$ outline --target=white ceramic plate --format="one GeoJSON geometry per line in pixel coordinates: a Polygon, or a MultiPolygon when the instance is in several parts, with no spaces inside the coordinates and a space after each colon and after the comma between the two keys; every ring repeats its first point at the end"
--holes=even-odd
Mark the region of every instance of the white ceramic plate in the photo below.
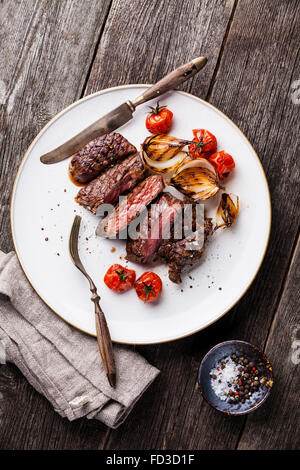
{"type": "MultiPolygon", "coordinates": [[[[109,290],[103,283],[103,276],[110,265],[119,261],[125,255],[125,242],[95,238],[94,234],[98,219],[75,203],[74,197],[79,189],[70,182],[67,171],[69,159],[54,165],[44,166],[39,159],[41,155],[61,144],[105,113],[126,100],[135,98],[146,89],[145,85],[130,85],[105,90],[87,97],[75,103],[56,116],[40,133],[29,148],[18,171],[12,195],[11,212],[12,233],[16,252],[25,273],[35,290],[48,306],[66,321],[89,334],[95,335],[94,314],[87,281],[73,265],[68,252],[68,237],[75,213],[82,216],[80,251],[83,263],[95,282],[101,297],[101,305],[106,315],[113,341],[125,343],[148,344],[169,341],[189,335],[213,323],[229,310],[245,293],[258,271],[265,253],[269,236],[271,215],[269,191],[265,175],[257,155],[247,139],[227,117],[208,103],[184,92],[172,92],[160,99],[175,113],[171,134],[178,137],[192,138],[192,128],[207,128],[217,136],[219,150],[224,149],[235,157],[236,169],[226,184],[226,191],[240,195],[240,215],[235,225],[230,229],[218,231],[207,246],[202,262],[190,274],[185,276],[182,285],[174,285],[168,279],[166,265],[155,266],[155,270],[162,278],[164,287],[160,300],[153,304],[145,304],[138,299],[134,290],[118,295],[109,290]]],[[[137,108],[132,121],[118,130],[138,147],[148,134],[145,127],[146,112],[150,103],[137,108]]],[[[218,196],[207,204],[208,214],[214,214],[218,201],[218,196]]],[[[140,274],[147,268],[129,263],[140,274]]]]}

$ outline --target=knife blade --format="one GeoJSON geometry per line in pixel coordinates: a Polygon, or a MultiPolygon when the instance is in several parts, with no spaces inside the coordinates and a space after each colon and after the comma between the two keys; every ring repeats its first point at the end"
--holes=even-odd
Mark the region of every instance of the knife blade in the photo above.
{"type": "Polygon", "coordinates": [[[105,115],[60,146],[40,157],[41,162],[45,164],[52,164],[63,160],[71,156],[77,152],[89,142],[98,137],[116,130],[127,122],[132,119],[135,108],[139,105],[157,97],[175,88],[193,76],[207,64],[207,57],[199,57],[176,69],[150,87],[137,98],[131,101],[127,101],[105,115]]]}
{"type": "Polygon", "coordinates": [[[52,164],[61,161],[77,152],[89,142],[99,136],[109,133],[125,124],[127,122],[133,118],[133,109],[131,108],[129,103],[125,102],[111,111],[107,114],[99,119],[63,144],[51,151],[43,155],[40,159],[43,164],[52,164]]]}

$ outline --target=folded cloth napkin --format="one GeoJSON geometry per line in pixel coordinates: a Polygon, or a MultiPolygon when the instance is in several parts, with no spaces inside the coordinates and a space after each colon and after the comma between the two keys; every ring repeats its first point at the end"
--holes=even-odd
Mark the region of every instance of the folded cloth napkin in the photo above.
{"type": "Polygon", "coordinates": [[[55,410],[62,416],[72,420],[85,416],[99,420],[111,428],[116,428],[124,421],[137,401],[160,372],[131,348],[115,344],[114,349],[117,372],[117,387],[114,389],[109,386],[101,360],[96,339],[77,330],[62,320],[47,307],[30,286],[14,253],[5,254],[0,251],[0,342],[6,356],[6,360],[15,364],[37,391],[44,395],[52,404],[55,410]]]}

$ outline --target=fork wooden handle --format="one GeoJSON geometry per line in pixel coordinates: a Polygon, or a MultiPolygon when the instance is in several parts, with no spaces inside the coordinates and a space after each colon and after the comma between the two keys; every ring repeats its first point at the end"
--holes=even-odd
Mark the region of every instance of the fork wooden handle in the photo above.
{"type": "Polygon", "coordinates": [[[81,217],[76,214],[72,226],[69,241],[69,248],[71,259],[75,265],[87,279],[89,283],[92,295],[91,299],[94,304],[97,338],[99,349],[103,364],[109,383],[112,387],[116,387],[116,371],[112,343],[109,331],[104,314],[100,306],[100,298],[97,292],[96,286],[82,264],[78,251],[78,240],[81,217]]]}
{"type": "Polygon", "coordinates": [[[95,320],[96,324],[97,340],[101,357],[108,380],[111,387],[116,387],[116,371],[114,357],[112,342],[106,320],[99,303],[99,297],[97,294],[93,294],[92,300],[95,305],[95,320]]]}

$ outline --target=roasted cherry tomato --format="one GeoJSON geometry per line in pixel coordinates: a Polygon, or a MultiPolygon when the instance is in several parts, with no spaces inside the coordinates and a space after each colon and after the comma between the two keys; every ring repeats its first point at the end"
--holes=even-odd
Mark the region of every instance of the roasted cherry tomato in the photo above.
{"type": "Polygon", "coordinates": [[[138,278],[135,284],[136,293],[140,299],[146,302],[151,302],[157,299],[161,293],[162,287],[162,282],[159,276],[152,272],[145,272],[138,278]]]}
{"type": "Polygon", "coordinates": [[[136,275],[135,271],[122,266],[118,264],[114,264],[109,268],[104,277],[104,281],[107,286],[112,290],[119,293],[124,292],[131,288],[134,284],[136,279],[136,275]]]}
{"type": "Polygon", "coordinates": [[[208,158],[212,154],[216,152],[217,148],[217,141],[215,136],[210,132],[204,129],[194,129],[193,132],[194,137],[192,141],[196,144],[190,144],[188,148],[190,155],[194,158],[208,158]]]}
{"type": "Polygon", "coordinates": [[[147,115],[146,122],[146,127],[151,133],[156,134],[167,134],[169,131],[171,126],[173,115],[171,111],[167,109],[167,106],[159,106],[159,103],[157,103],[156,107],[151,107],[151,112],[147,115]]]}
{"type": "Polygon", "coordinates": [[[210,156],[208,160],[211,162],[217,171],[219,175],[220,179],[222,179],[228,175],[235,167],[235,163],[233,157],[224,151],[219,151],[210,156]]]}

